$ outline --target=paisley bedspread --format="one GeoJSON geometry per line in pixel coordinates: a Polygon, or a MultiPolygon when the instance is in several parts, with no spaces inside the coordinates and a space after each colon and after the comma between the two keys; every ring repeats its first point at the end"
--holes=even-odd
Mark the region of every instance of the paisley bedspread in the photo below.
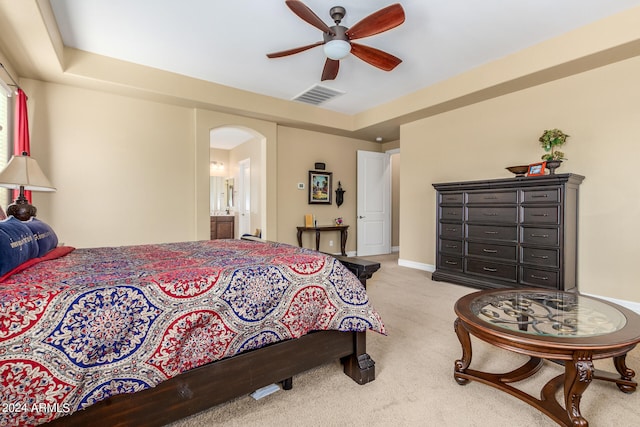
{"type": "Polygon", "coordinates": [[[381,319],[369,303],[365,290],[356,277],[334,258],[313,251],[284,244],[229,240],[208,241],[86,249],[78,249],[61,258],[40,263],[12,276],[0,286],[0,426],[32,425],[42,423],[86,407],[112,395],[143,390],[195,367],[282,340],[299,337],[313,330],[363,331],[369,329],[385,334],[381,319]]]}

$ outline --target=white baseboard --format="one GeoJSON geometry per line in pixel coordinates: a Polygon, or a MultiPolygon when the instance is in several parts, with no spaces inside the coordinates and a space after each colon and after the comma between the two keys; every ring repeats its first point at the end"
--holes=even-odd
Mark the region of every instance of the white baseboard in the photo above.
{"type": "Polygon", "coordinates": [[[640,314],[640,303],[636,302],[629,301],[616,299],[608,297],[592,294],[583,294],[586,295],[591,296],[597,298],[609,301],[629,309],[639,314],[640,314]]]}
{"type": "Polygon", "coordinates": [[[399,259],[398,261],[398,265],[405,267],[412,268],[429,272],[434,272],[435,270],[435,266],[433,265],[416,262],[407,260],[399,259]]]}
{"type": "MultiPolygon", "coordinates": [[[[583,294],[590,296],[601,299],[609,301],[622,306],[640,314],[640,303],[631,301],[621,300],[613,298],[592,294],[583,294]]],[[[421,263],[409,260],[399,259],[397,264],[400,266],[416,269],[433,273],[435,270],[435,266],[430,264],[421,263]]]]}

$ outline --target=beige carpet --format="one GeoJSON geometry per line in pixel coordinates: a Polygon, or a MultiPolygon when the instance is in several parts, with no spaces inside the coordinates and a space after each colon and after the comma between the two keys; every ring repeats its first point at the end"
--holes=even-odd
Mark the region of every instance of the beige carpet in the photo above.
{"type": "MultiPolygon", "coordinates": [[[[478,382],[460,386],[453,380],[453,364],[461,355],[460,345],[453,329],[454,316],[453,307],[456,300],[475,289],[431,281],[428,273],[397,266],[397,256],[371,257],[383,266],[368,283],[370,299],[383,318],[388,331],[388,337],[368,332],[367,351],[376,362],[376,380],[361,387],[344,375],[338,362],[319,367],[293,378],[293,390],[280,391],[257,401],[248,396],[237,399],[173,424],[177,427],[221,425],[226,426],[491,426],[552,426],[557,425],[538,411],[516,398],[478,382]]],[[[640,391],[633,394],[624,394],[612,383],[593,381],[582,398],[581,412],[592,426],[630,427],[640,425],[640,391]]],[[[525,361],[526,357],[501,350],[474,339],[472,368],[496,372],[510,370],[525,361]]],[[[561,367],[549,362],[536,376],[520,383],[519,387],[537,396],[540,388],[545,382],[562,372],[561,367]]],[[[627,356],[627,365],[640,374],[640,349],[636,348],[627,356]]],[[[596,367],[614,371],[611,361],[597,361],[596,367]]]]}

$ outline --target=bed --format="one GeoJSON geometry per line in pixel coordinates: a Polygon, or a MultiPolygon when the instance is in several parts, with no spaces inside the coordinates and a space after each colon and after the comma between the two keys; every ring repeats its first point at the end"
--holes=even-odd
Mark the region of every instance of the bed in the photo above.
{"type": "Polygon", "coordinates": [[[386,333],[382,321],[369,302],[363,283],[377,268],[374,263],[336,258],[303,248],[271,242],[242,240],[216,240],[208,241],[87,249],[57,248],[14,271],[0,283],[0,375],[2,394],[0,425],[163,425],[273,383],[282,383],[285,389],[291,388],[293,376],[315,366],[341,359],[346,374],[361,385],[375,379],[374,363],[366,352],[366,330],[386,333]]]}

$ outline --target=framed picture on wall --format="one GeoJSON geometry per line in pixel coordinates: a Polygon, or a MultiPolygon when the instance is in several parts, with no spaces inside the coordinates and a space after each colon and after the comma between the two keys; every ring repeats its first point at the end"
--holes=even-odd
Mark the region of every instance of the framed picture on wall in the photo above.
{"type": "Polygon", "coordinates": [[[332,172],[309,171],[309,204],[331,204],[332,202],[331,198],[332,190],[332,172]]]}
{"type": "Polygon", "coordinates": [[[528,171],[527,176],[541,176],[545,174],[545,172],[546,162],[542,162],[538,163],[530,164],[529,167],[528,171]]]}

